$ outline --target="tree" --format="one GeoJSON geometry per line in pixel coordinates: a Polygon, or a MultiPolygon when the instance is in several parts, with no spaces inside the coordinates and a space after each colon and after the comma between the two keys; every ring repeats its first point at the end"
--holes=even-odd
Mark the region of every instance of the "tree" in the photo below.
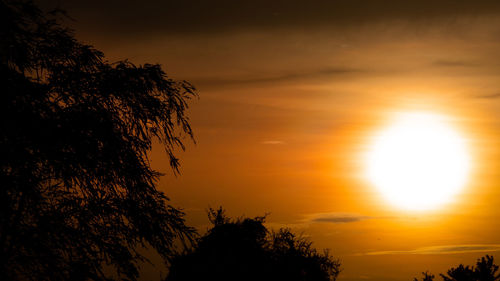
{"type": "Polygon", "coordinates": [[[458,267],[449,269],[446,275],[440,274],[444,281],[495,281],[500,279],[500,275],[496,274],[500,266],[494,264],[494,257],[487,255],[476,261],[476,266],[465,266],[461,264],[458,267]]]}
{"type": "Polygon", "coordinates": [[[137,251],[142,247],[154,248],[167,262],[176,250],[177,242],[190,242],[195,230],[185,225],[182,212],[168,204],[168,198],[155,187],[161,174],[150,167],[147,154],[151,150],[153,141],[158,141],[164,146],[173,170],[178,172],[179,162],[174,153],[177,148],[184,149],[183,141],[193,137],[186,113],[188,99],[196,94],[193,86],[187,82],[177,82],[167,77],[159,65],[148,64],[137,66],[127,61],[109,63],[101,52],[76,40],[72,31],[60,25],[64,14],[57,11],[47,14],[42,13],[30,0],[20,2],[0,0],[0,74],[2,78],[0,100],[1,129],[0,148],[0,280],[109,280],[115,278],[126,280],[136,280],[138,276],[138,263],[146,258],[137,251]]]}
{"type": "MultiPolygon", "coordinates": [[[[422,272],[423,278],[422,276],[422,281],[433,281],[435,277],[436,276],[428,272],[422,272]]],[[[419,281],[418,278],[414,278],[414,281],[419,281]]]]}
{"type": "MultiPolygon", "coordinates": [[[[447,271],[447,274],[440,274],[443,280],[444,281],[493,281],[500,280],[500,274],[497,273],[499,266],[494,263],[494,257],[487,255],[476,261],[476,266],[465,266],[462,264],[454,268],[453,267],[447,271]]],[[[433,281],[435,276],[427,272],[424,271],[422,281],[433,281]]],[[[414,277],[414,281],[418,281],[418,279],[414,277]]]]}
{"type": "Polygon", "coordinates": [[[320,281],[335,280],[340,271],[340,263],[326,252],[319,253],[313,248],[308,240],[297,236],[287,229],[281,229],[277,232],[269,232],[263,224],[265,217],[245,218],[233,220],[226,217],[222,209],[215,210],[209,209],[209,218],[213,226],[207,233],[199,239],[194,247],[188,252],[173,259],[166,281],[206,280],[277,280],[304,281],[311,280],[320,281]]]}

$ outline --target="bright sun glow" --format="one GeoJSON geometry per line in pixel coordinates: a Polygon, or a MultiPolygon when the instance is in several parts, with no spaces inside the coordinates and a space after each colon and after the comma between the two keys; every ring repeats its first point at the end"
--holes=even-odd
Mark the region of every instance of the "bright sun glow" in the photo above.
{"type": "Polygon", "coordinates": [[[427,113],[406,113],[396,116],[395,121],[375,136],[370,151],[366,160],[366,173],[369,180],[380,190],[382,194],[389,202],[398,207],[410,210],[426,210],[435,208],[452,199],[455,194],[459,192],[466,183],[470,167],[470,160],[463,137],[458,134],[443,116],[427,113]]]}

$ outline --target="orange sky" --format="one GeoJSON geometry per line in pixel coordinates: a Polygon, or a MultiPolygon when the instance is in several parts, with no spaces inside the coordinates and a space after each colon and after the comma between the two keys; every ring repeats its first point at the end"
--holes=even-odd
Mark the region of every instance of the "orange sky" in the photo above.
{"type": "Polygon", "coordinates": [[[398,1],[377,1],[373,4],[357,6],[346,1],[335,1],[339,6],[322,3],[319,8],[307,7],[301,16],[298,5],[274,4],[268,13],[257,13],[267,7],[258,0],[256,7],[224,12],[228,3],[220,0],[204,14],[196,4],[145,3],[131,2],[115,11],[106,5],[92,9],[79,2],[66,2],[68,13],[78,20],[73,23],[78,37],[104,51],[110,60],[128,59],[135,63],[161,63],[172,78],[189,80],[198,88],[200,99],[191,103],[190,116],[197,144],[189,144],[186,153],[179,153],[183,173],[175,178],[168,167],[167,158],[159,147],[152,152],[152,166],[168,174],[159,184],[176,205],[186,210],[189,223],[203,231],[207,226],[205,209],[221,205],[233,216],[255,216],[270,213],[267,220],[269,227],[289,227],[309,237],[317,248],[327,248],[342,261],[343,271],[338,280],[411,280],[427,269],[437,274],[461,262],[470,264],[486,253],[497,256],[500,249],[500,211],[496,208],[500,202],[500,142],[500,6],[493,1],[477,1],[476,5],[463,1],[407,1],[407,8],[398,1]],[[364,178],[361,156],[369,146],[369,140],[395,111],[426,111],[448,116],[466,138],[472,152],[473,170],[467,186],[452,202],[434,211],[410,212],[392,208],[364,178]],[[163,9],[179,21],[181,12],[193,11],[193,23],[185,13],[186,25],[172,24],[158,11],[163,9]]]}

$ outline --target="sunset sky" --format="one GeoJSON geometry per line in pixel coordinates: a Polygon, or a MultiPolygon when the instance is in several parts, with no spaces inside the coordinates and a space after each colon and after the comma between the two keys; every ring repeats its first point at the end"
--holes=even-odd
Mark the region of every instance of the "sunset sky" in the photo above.
{"type": "MultiPolygon", "coordinates": [[[[295,1],[67,1],[45,0],[38,2],[46,9],[58,7],[65,9],[74,20],[66,22],[75,29],[77,38],[102,50],[110,61],[127,59],[136,64],[160,63],[171,78],[190,81],[198,90],[199,98],[192,100],[189,113],[197,144],[187,141],[187,151],[178,155],[181,160],[181,176],[174,176],[169,167],[167,157],[159,146],[151,154],[152,166],[166,174],[158,185],[171,199],[172,204],[185,210],[189,222],[202,232],[207,229],[206,208],[223,206],[231,216],[258,216],[268,213],[267,224],[270,228],[288,227],[312,240],[316,248],[329,248],[332,254],[341,260],[343,269],[338,280],[411,280],[425,270],[438,274],[459,263],[471,264],[487,253],[500,259],[500,98],[500,1],[391,1],[387,0],[295,1]],[[444,203],[430,210],[408,210],[389,203],[366,176],[366,156],[373,147],[373,138],[403,114],[409,112],[423,112],[441,116],[462,139],[467,149],[470,169],[465,185],[444,203]]],[[[145,276],[158,274],[152,271],[145,276]]]]}

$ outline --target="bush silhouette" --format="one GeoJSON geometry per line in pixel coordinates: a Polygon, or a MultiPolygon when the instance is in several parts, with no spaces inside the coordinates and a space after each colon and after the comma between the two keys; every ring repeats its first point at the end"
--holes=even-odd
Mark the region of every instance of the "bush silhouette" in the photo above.
{"type": "Polygon", "coordinates": [[[311,247],[311,242],[294,234],[289,229],[281,229],[277,232],[269,232],[264,225],[265,217],[243,218],[232,220],[226,217],[222,209],[214,210],[210,209],[209,218],[213,226],[207,233],[199,239],[194,247],[186,253],[175,258],[172,262],[166,281],[197,280],[301,280],[314,280],[318,281],[325,280],[335,280],[340,271],[340,262],[331,257],[328,252],[320,253],[315,249],[311,247]]]}
{"type": "Polygon", "coordinates": [[[145,258],[137,251],[142,247],[152,247],[167,261],[176,249],[175,240],[190,241],[194,230],[185,225],[182,212],[168,205],[167,197],[155,188],[160,173],[150,168],[147,156],[155,139],[164,145],[173,169],[177,171],[179,164],[173,152],[178,148],[185,149],[181,139],[193,137],[186,115],[187,100],[195,94],[194,88],[187,82],[177,82],[168,78],[159,65],[136,66],[126,61],[108,63],[101,52],[76,40],[72,32],[60,24],[63,14],[58,11],[45,15],[30,1],[1,1],[0,2],[0,74],[2,78],[0,101],[1,128],[0,156],[0,280],[108,280],[113,277],[125,280],[136,280],[138,276],[138,262],[145,258]]]}
{"type": "MultiPolygon", "coordinates": [[[[443,280],[444,281],[493,281],[500,280],[500,274],[497,273],[499,266],[494,263],[494,257],[487,255],[478,259],[475,266],[465,266],[461,263],[458,267],[449,269],[446,274],[440,274],[443,280]]],[[[435,276],[430,274],[424,271],[422,281],[433,281],[435,276]]],[[[418,281],[418,279],[416,278],[413,280],[418,281]]]]}

